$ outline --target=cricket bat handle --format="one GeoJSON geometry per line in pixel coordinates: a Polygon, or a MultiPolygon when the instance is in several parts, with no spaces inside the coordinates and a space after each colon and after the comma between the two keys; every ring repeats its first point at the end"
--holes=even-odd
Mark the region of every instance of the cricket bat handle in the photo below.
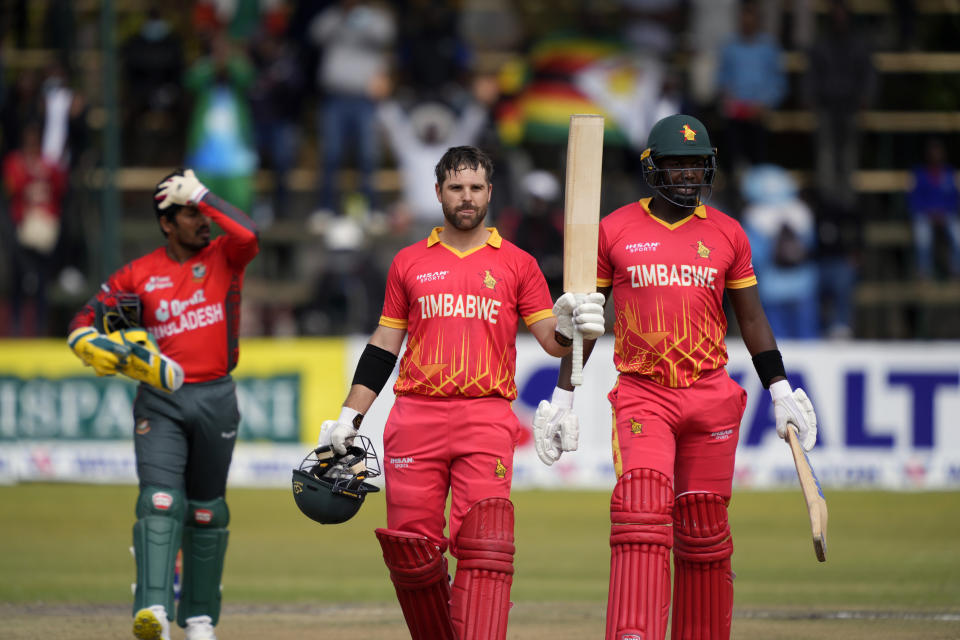
{"type": "MultiPolygon", "coordinates": [[[[572,355],[571,384],[574,386],[580,386],[583,382],[583,334],[575,327],[573,333],[572,355]]],[[[586,295],[577,293],[575,295],[578,305],[585,301],[586,295]]]]}

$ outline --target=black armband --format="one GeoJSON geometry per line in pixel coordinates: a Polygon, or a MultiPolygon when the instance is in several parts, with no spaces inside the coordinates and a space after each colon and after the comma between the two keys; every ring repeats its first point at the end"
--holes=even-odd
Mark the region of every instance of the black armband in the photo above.
{"type": "Polygon", "coordinates": [[[365,386],[379,394],[389,378],[396,363],[397,355],[371,344],[367,344],[358,362],[352,383],[365,386]]]}
{"type": "Polygon", "coordinates": [[[573,344],[573,339],[565,336],[559,332],[555,331],[554,336],[555,341],[562,347],[569,347],[573,344]]]}
{"type": "Polygon", "coordinates": [[[779,350],[774,349],[758,353],[752,357],[753,363],[764,388],[769,388],[773,378],[786,376],[781,354],[779,350]]]}

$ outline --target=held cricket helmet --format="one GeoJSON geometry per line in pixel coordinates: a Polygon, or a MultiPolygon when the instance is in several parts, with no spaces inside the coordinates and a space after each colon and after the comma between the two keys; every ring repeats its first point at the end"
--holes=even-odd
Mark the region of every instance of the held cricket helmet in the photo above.
{"type": "Polygon", "coordinates": [[[95,328],[102,333],[109,334],[115,331],[140,327],[142,307],[140,298],[137,294],[128,292],[113,292],[102,300],[98,300],[95,304],[95,328]]]}
{"type": "Polygon", "coordinates": [[[337,454],[331,446],[317,447],[304,458],[299,467],[293,470],[292,481],[293,496],[298,507],[306,516],[322,524],[335,524],[347,521],[359,511],[367,493],[379,491],[379,487],[364,481],[381,475],[376,453],[370,440],[363,436],[355,436],[354,445],[347,448],[346,454],[337,454]]]}
{"type": "MultiPolygon", "coordinates": [[[[717,167],[716,150],[711,144],[706,127],[696,118],[681,114],[675,114],[662,119],[655,124],[648,135],[648,146],[641,155],[642,172],[647,185],[667,201],[684,208],[695,208],[709,197],[717,167]],[[695,182],[685,181],[674,184],[671,180],[671,171],[659,165],[658,161],[667,157],[703,157],[703,181],[695,182]],[[695,193],[685,196],[676,190],[691,187],[695,189],[695,193]],[[708,191],[703,198],[704,187],[708,191]]],[[[677,175],[678,171],[674,170],[672,175],[677,175]]]]}

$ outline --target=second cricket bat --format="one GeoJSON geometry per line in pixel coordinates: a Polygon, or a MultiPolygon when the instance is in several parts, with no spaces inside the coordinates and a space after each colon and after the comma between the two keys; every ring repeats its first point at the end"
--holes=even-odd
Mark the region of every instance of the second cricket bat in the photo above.
{"type": "Polygon", "coordinates": [[[792,425],[788,425],[787,432],[787,440],[791,450],[807,508],[810,522],[814,548],[817,559],[822,562],[826,561],[826,544],[828,512],[822,489],[809,461],[799,442],[796,430],[792,425]]]}
{"type": "MultiPolygon", "coordinates": [[[[564,234],[564,270],[563,287],[565,292],[571,292],[580,296],[596,291],[597,260],[604,125],[604,117],[597,115],[575,114],[570,116],[566,163],[564,234]]],[[[582,384],[583,347],[582,336],[578,331],[574,331],[572,381],[573,386],[582,384]]]]}

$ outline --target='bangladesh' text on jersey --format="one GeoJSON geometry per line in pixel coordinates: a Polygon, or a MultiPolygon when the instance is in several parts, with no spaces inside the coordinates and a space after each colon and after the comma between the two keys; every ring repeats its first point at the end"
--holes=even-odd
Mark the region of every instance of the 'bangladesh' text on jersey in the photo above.
{"type": "Polygon", "coordinates": [[[745,288],[756,284],[747,237],[736,221],[713,207],[700,206],[688,217],[674,224],[665,223],[649,213],[649,198],[620,208],[600,221],[597,287],[612,287],[616,314],[614,361],[618,371],[642,375],[668,387],[687,387],[707,372],[724,366],[728,359],[724,340],[727,324],[722,304],[724,288],[745,288]]]}
{"type": "Polygon", "coordinates": [[[69,330],[93,324],[95,299],[108,304],[116,292],[136,293],[142,302],[141,325],[156,338],[160,350],[183,367],[186,383],[193,383],[217,379],[229,373],[237,364],[240,303],[245,266],[258,254],[256,226],[244,213],[209,192],[199,205],[200,210],[226,232],[181,265],[172,259],[164,246],[127,264],[111,275],[94,298],[73,319],[69,330]]]}
{"type": "Polygon", "coordinates": [[[428,238],[400,251],[390,266],[381,325],[408,331],[406,350],[401,358],[399,374],[394,390],[397,395],[412,393],[441,397],[467,397],[500,396],[512,400],[518,395],[514,380],[516,359],[515,341],[520,317],[528,326],[552,315],[552,301],[543,275],[532,256],[505,240],[493,228],[486,244],[464,253],[439,241],[438,228],[428,238]]]}

